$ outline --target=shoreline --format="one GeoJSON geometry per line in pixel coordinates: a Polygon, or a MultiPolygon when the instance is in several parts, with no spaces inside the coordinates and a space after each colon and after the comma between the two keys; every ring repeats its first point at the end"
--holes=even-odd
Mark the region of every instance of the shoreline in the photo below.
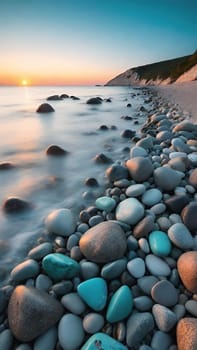
{"type": "MultiPolygon", "coordinates": [[[[192,341],[196,343],[196,334],[189,324],[193,338],[187,339],[187,333],[178,331],[177,339],[173,336],[178,324],[189,317],[197,321],[194,307],[197,303],[191,296],[196,293],[197,283],[192,287],[186,283],[184,273],[178,265],[178,260],[186,254],[197,253],[196,230],[196,219],[193,214],[193,205],[196,209],[196,177],[192,176],[197,163],[196,155],[197,147],[196,139],[197,131],[196,126],[188,121],[184,122],[184,114],[180,115],[179,107],[163,100],[154,89],[147,87],[147,94],[143,97],[152,99],[153,109],[141,129],[141,135],[136,135],[135,144],[131,144],[130,153],[125,163],[117,160],[106,170],[107,188],[103,196],[98,197],[93,207],[86,208],[79,214],[79,219],[75,223],[71,210],[61,209],[54,212],[46,218],[45,225],[48,234],[41,238],[41,243],[30,251],[26,260],[12,269],[10,282],[0,290],[2,323],[1,324],[0,342],[8,347],[9,342],[16,350],[23,342],[27,343],[26,349],[33,349],[34,344],[44,344],[42,348],[53,338],[51,349],[67,349],[67,343],[74,349],[93,350],[96,335],[98,341],[108,346],[113,343],[114,349],[126,349],[145,345],[159,348],[161,342],[166,344],[166,348],[174,347],[178,343],[192,341]],[[47,325],[47,309],[54,299],[59,303],[53,306],[52,319],[47,325]],[[24,305],[30,309],[34,316],[32,321],[30,316],[23,312],[24,305]],[[39,307],[43,308],[43,325],[39,324],[39,307]],[[62,267],[67,271],[69,266],[71,277],[62,273],[62,267]],[[106,301],[98,309],[97,302],[100,298],[106,301]],[[121,311],[113,299],[114,294],[121,306],[121,311]],[[112,243],[105,233],[110,232],[113,236],[112,243]],[[90,237],[83,242],[82,238],[88,233],[90,237]],[[71,325],[75,332],[74,338],[71,333],[71,325]],[[97,296],[90,301],[92,292],[97,296]],[[36,304],[39,296],[42,304],[36,304]],[[8,318],[7,320],[7,306],[9,301],[8,318]],[[105,338],[104,333],[108,334],[111,338],[105,338]],[[47,294],[51,298],[48,305],[47,294]],[[189,308],[192,301],[196,304],[189,308]],[[101,238],[95,238],[100,232],[101,238]],[[95,240],[96,246],[90,245],[95,240]],[[135,327],[140,324],[140,331],[135,327]],[[31,335],[28,329],[31,324],[31,335]],[[145,282],[147,276],[150,283],[145,282]],[[117,247],[112,246],[118,241],[117,247]],[[16,310],[18,303],[21,307],[16,310]],[[37,328],[36,319],[40,329],[37,328]],[[72,260],[67,260],[66,255],[72,260]]],[[[187,275],[194,273],[191,268],[187,275]]]]}

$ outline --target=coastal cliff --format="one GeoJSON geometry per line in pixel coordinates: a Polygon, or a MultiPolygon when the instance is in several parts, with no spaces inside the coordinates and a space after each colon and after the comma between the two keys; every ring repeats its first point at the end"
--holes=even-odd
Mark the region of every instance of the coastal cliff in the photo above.
{"type": "Polygon", "coordinates": [[[129,69],[107,82],[106,85],[111,86],[121,85],[125,86],[130,85],[165,85],[173,83],[179,83],[197,80],[197,50],[191,55],[178,58],[146,65],[133,68],[129,69]]]}

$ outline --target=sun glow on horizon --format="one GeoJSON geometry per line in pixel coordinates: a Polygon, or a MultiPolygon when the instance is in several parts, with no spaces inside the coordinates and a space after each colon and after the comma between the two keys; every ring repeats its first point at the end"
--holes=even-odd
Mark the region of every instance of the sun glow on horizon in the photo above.
{"type": "Polygon", "coordinates": [[[27,80],[25,79],[24,78],[21,82],[21,85],[24,86],[25,86],[29,85],[27,80]]]}

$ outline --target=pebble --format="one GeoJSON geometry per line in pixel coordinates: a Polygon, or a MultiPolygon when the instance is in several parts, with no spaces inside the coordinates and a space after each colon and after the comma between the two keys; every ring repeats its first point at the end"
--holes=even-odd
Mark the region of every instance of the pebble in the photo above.
{"type": "Polygon", "coordinates": [[[124,222],[125,223],[132,225],[135,225],[144,215],[144,208],[140,202],[135,198],[128,198],[119,203],[116,209],[116,219],[124,222]]]}
{"type": "Polygon", "coordinates": [[[128,175],[129,175],[127,168],[123,166],[116,164],[114,164],[106,170],[106,175],[109,181],[113,182],[119,180],[124,179],[128,179],[128,175]]]}
{"type": "Polygon", "coordinates": [[[129,261],[127,265],[127,268],[130,274],[135,278],[140,278],[144,276],[145,272],[145,265],[144,260],[138,257],[129,261]]]}
{"type": "Polygon", "coordinates": [[[154,304],[152,311],[156,324],[159,329],[160,330],[164,332],[169,332],[175,325],[177,321],[177,319],[175,313],[173,312],[168,308],[162,305],[158,304],[154,304]]]}
{"type": "Polygon", "coordinates": [[[178,292],[175,288],[172,283],[171,283],[167,280],[161,280],[154,285],[151,290],[151,295],[153,299],[155,302],[164,306],[170,307],[175,305],[178,301],[178,292]]]}
{"type": "Polygon", "coordinates": [[[98,332],[103,328],[104,324],[104,317],[101,315],[97,313],[89,313],[84,317],[83,322],[83,327],[86,332],[90,334],[93,334],[98,332]]]}
{"type": "Polygon", "coordinates": [[[197,228],[197,214],[196,216],[197,210],[197,201],[195,201],[191,202],[186,206],[184,208],[181,213],[181,217],[183,221],[183,222],[191,232],[196,232],[197,228]]]}
{"type": "Polygon", "coordinates": [[[152,252],[153,253],[158,256],[167,256],[170,254],[171,248],[171,243],[166,233],[162,231],[154,231],[149,234],[149,242],[150,248],[152,252]]]}
{"type": "Polygon", "coordinates": [[[153,336],[152,338],[151,345],[152,349],[157,350],[169,350],[170,345],[174,342],[173,341],[172,337],[168,334],[164,332],[160,331],[156,331],[153,336]]]}
{"type": "Polygon", "coordinates": [[[53,283],[51,279],[47,276],[43,274],[39,274],[36,279],[35,283],[35,287],[38,289],[46,291],[48,291],[51,287],[53,283]]]}
{"type": "Polygon", "coordinates": [[[2,207],[4,211],[8,214],[13,214],[23,212],[27,210],[32,208],[32,205],[28,202],[22,199],[15,197],[8,197],[4,202],[2,207]]]}
{"type": "Polygon", "coordinates": [[[120,276],[124,271],[126,269],[127,263],[125,258],[121,258],[123,259],[118,259],[114,261],[104,265],[101,270],[101,277],[102,277],[107,280],[115,279],[116,278],[120,276]]]}
{"type": "Polygon", "coordinates": [[[138,242],[140,248],[145,254],[149,254],[150,252],[149,244],[148,243],[147,239],[143,238],[140,238],[138,242]]]}
{"type": "Polygon", "coordinates": [[[131,291],[129,287],[125,285],[126,286],[123,285],[114,293],[108,305],[106,314],[106,318],[108,322],[113,323],[120,321],[128,317],[130,314],[132,310],[133,306],[133,299],[131,291]]]}
{"type": "Polygon", "coordinates": [[[158,257],[152,254],[148,254],[145,259],[146,265],[151,274],[157,276],[169,276],[171,272],[171,271],[168,265],[165,261],[158,257]]]}
{"type": "Polygon", "coordinates": [[[135,146],[131,148],[130,151],[130,158],[139,157],[144,157],[148,156],[148,152],[143,148],[138,146],[135,146]]]}
{"type": "Polygon", "coordinates": [[[115,222],[106,221],[108,222],[102,222],[88,230],[86,233],[84,233],[79,242],[80,249],[83,255],[89,260],[94,262],[103,263],[107,263],[122,257],[125,252],[127,247],[125,234],[122,228],[115,222]]]}
{"type": "Polygon", "coordinates": [[[174,190],[176,186],[178,186],[181,180],[182,176],[180,173],[170,168],[166,167],[160,167],[154,170],[154,178],[156,185],[164,191],[170,191],[174,190]]]}
{"type": "Polygon", "coordinates": [[[158,282],[158,278],[155,277],[155,276],[149,275],[151,276],[145,276],[141,278],[140,277],[137,281],[137,284],[142,291],[142,292],[146,294],[151,295],[151,291],[154,285],[158,282]]]}
{"type": "Polygon", "coordinates": [[[153,230],[154,226],[154,216],[152,215],[148,215],[143,218],[143,219],[139,221],[137,225],[134,227],[133,232],[134,237],[138,239],[144,237],[145,237],[153,230]]]}
{"type": "Polygon", "coordinates": [[[40,244],[29,251],[28,256],[31,259],[38,260],[42,259],[45,255],[50,254],[53,250],[53,248],[52,243],[47,242],[43,242],[45,243],[40,244]]]}
{"type": "Polygon", "coordinates": [[[84,280],[91,279],[89,278],[97,277],[99,274],[100,269],[98,265],[98,264],[88,261],[83,260],[83,261],[80,262],[81,270],[81,274],[84,280]]]}
{"type": "Polygon", "coordinates": [[[142,201],[146,206],[150,207],[160,202],[162,198],[162,194],[161,191],[155,188],[148,190],[142,195],[142,201]]]}
{"type": "Polygon", "coordinates": [[[188,132],[192,131],[191,132],[196,130],[196,128],[195,124],[194,124],[187,120],[185,120],[179,123],[173,128],[173,132],[186,131],[190,131],[188,132]]]}
{"type": "Polygon", "coordinates": [[[50,254],[46,255],[42,261],[42,266],[47,275],[55,281],[59,281],[63,279],[70,279],[78,275],[80,269],[80,265],[74,260],[65,255],[58,253],[53,253],[55,254],[50,254]]]}
{"type": "Polygon", "coordinates": [[[127,187],[126,192],[125,192],[128,197],[138,197],[144,194],[144,193],[146,189],[146,187],[142,184],[136,184],[134,185],[129,185],[131,186],[127,187]]]}
{"type": "Polygon", "coordinates": [[[52,327],[40,336],[34,341],[33,350],[54,350],[57,342],[57,337],[58,337],[57,333],[57,329],[54,325],[54,327],[52,327]]]}
{"type": "Polygon", "coordinates": [[[59,157],[64,156],[68,154],[68,152],[59,146],[57,145],[51,145],[47,148],[46,153],[49,156],[55,156],[59,157]]]}
{"type": "Polygon", "coordinates": [[[95,349],[101,350],[105,349],[122,350],[128,350],[128,348],[118,341],[114,339],[108,335],[104,333],[96,333],[90,337],[82,347],[80,350],[97,350],[95,349]]]}
{"type": "Polygon", "coordinates": [[[101,223],[101,221],[102,223],[104,219],[103,218],[101,215],[96,215],[92,216],[89,220],[88,223],[90,227],[93,227],[101,223]]]}
{"type": "Polygon", "coordinates": [[[147,296],[139,296],[134,299],[134,306],[138,311],[142,312],[149,311],[151,310],[153,305],[153,301],[147,296]]]}
{"type": "Polygon", "coordinates": [[[163,203],[159,203],[157,204],[156,204],[150,208],[151,213],[153,213],[155,215],[159,215],[163,214],[166,210],[166,205],[163,203]]]}
{"type": "Polygon", "coordinates": [[[81,318],[78,316],[74,315],[70,313],[68,313],[62,317],[59,323],[58,330],[58,337],[60,344],[64,350],[72,350],[77,349],[82,345],[85,335],[81,318]]]}
{"type": "Polygon", "coordinates": [[[113,198],[105,196],[101,197],[100,197],[96,199],[95,204],[98,209],[103,210],[108,213],[112,211],[115,207],[116,206],[116,202],[113,198]]]}
{"type": "Polygon", "coordinates": [[[6,329],[0,333],[0,349],[5,350],[11,350],[12,348],[13,341],[13,337],[12,332],[8,329],[6,329]]]}
{"type": "Polygon", "coordinates": [[[176,223],[170,227],[168,231],[168,235],[172,243],[177,247],[183,250],[189,250],[193,245],[193,238],[190,232],[186,226],[184,224],[180,223],[176,223]]]}
{"type": "Polygon", "coordinates": [[[140,313],[136,312],[136,313],[130,316],[127,322],[127,328],[126,341],[129,348],[132,348],[139,345],[143,340],[154,328],[154,322],[153,317],[151,313],[145,312],[140,313]]]}
{"type": "Polygon", "coordinates": [[[185,303],[185,307],[186,309],[192,316],[197,317],[197,301],[193,300],[189,300],[185,303]]]}
{"type": "Polygon", "coordinates": [[[19,282],[23,281],[29,278],[33,278],[37,276],[39,273],[40,269],[39,265],[36,261],[32,259],[29,259],[19,264],[11,271],[10,275],[13,280],[19,282]]]}
{"type": "Polygon", "coordinates": [[[131,159],[129,159],[126,163],[126,165],[132,178],[133,179],[137,182],[141,182],[145,181],[152,175],[153,171],[153,167],[152,163],[149,158],[139,157],[135,157],[131,159]]]}
{"type": "Polygon", "coordinates": [[[196,294],[197,292],[197,251],[190,251],[181,255],[177,262],[177,266],[179,275],[182,281],[184,286],[191,292],[196,294]]]}
{"type": "Polygon", "coordinates": [[[136,146],[141,147],[148,151],[149,149],[150,151],[153,147],[153,137],[149,136],[145,137],[139,140],[136,144],[136,146]]]}
{"type": "Polygon", "coordinates": [[[107,300],[107,285],[104,279],[99,277],[95,277],[95,278],[90,279],[83,282],[78,285],[77,290],[77,291],[79,295],[87,305],[96,311],[101,311],[105,307],[107,300]]]}
{"type": "Polygon", "coordinates": [[[67,236],[71,235],[74,231],[76,226],[75,222],[74,217],[70,209],[58,209],[56,210],[55,210],[46,217],[45,224],[47,229],[49,233],[54,233],[61,236],[67,236]]]}
{"type": "Polygon", "coordinates": [[[186,318],[181,319],[178,323],[176,331],[177,342],[178,350],[196,350],[197,348],[197,319],[195,318],[186,317],[186,318]]]}
{"type": "Polygon", "coordinates": [[[62,305],[69,311],[74,314],[79,315],[83,313],[86,309],[86,305],[77,293],[69,293],[65,295],[64,295],[61,300],[62,305]]]}
{"type": "Polygon", "coordinates": [[[195,169],[194,169],[191,173],[189,177],[189,181],[190,185],[191,185],[195,188],[197,189],[197,168],[195,169]]]}
{"type": "Polygon", "coordinates": [[[183,194],[180,194],[171,196],[166,200],[165,199],[165,203],[167,207],[170,212],[180,214],[182,210],[185,206],[189,204],[189,199],[187,195],[183,194]]]}
{"type": "Polygon", "coordinates": [[[9,326],[12,332],[17,339],[23,342],[28,342],[36,338],[47,330],[55,324],[61,317],[63,313],[63,309],[60,303],[45,292],[32,287],[28,287],[21,285],[16,287],[10,299],[8,307],[8,318],[9,326]]]}

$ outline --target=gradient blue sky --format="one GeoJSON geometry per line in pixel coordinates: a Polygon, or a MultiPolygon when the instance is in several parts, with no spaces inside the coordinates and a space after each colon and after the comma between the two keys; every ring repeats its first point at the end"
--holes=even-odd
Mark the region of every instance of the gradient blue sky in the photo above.
{"type": "Polygon", "coordinates": [[[136,66],[190,54],[197,49],[197,0],[184,1],[180,0],[85,0],[0,0],[0,84],[18,84],[24,79],[33,84],[85,84],[104,83],[114,76],[129,68],[136,66]]]}

